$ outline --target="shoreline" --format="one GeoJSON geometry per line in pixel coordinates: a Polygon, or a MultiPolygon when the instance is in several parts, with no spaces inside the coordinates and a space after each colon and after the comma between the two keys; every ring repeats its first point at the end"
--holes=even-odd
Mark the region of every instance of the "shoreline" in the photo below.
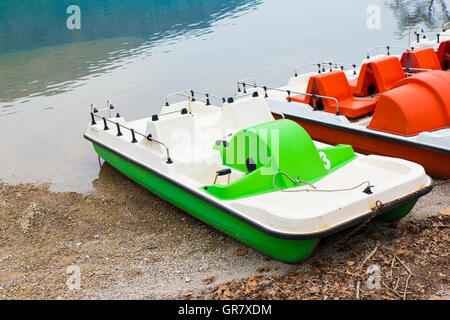
{"type": "MultiPolygon", "coordinates": [[[[439,286],[448,291],[448,262],[443,263],[439,254],[448,254],[448,217],[450,185],[440,186],[419,201],[410,216],[400,222],[396,228],[377,222],[370,225],[362,232],[349,239],[343,248],[333,249],[315,262],[313,258],[295,266],[273,260],[195,219],[127,179],[105,164],[98,180],[94,181],[94,191],[87,194],[49,191],[49,184],[35,185],[9,185],[0,181],[0,299],[153,299],[228,298],[225,293],[233,295],[243,283],[258,283],[254,289],[251,285],[236,297],[281,298],[323,298],[312,292],[302,291],[304,295],[284,294],[261,295],[260,284],[282,287],[286,280],[295,277],[299,283],[307,284],[305,276],[318,281],[316,286],[320,287],[324,277],[348,285],[349,259],[357,264],[375,246],[374,241],[380,241],[381,255],[401,237],[407,246],[428,238],[430,234],[410,233],[415,228],[430,230],[442,239],[443,247],[431,250],[439,258],[434,265],[431,256],[426,258],[424,271],[433,270],[432,288],[422,293],[418,291],[408,298],[429,298],[433,295],[439,295],[439,286]],[[79,267],[81,278],[80,289],[70,290],[66,284],[72,275],[67,267],[79,267]],[[432,226],[437,223],[445,224],[445,228],[432,226]],[[337,269],[342,275],[336,278],[337,269]],[[447,274],[444,279],[438,274],[447,274]]],[[[415,260],[425,256],[419,247],[411,247],[409,256],[398,254],[412,269],[415,260]]],[[[376,292],[372,294],[361,293],[361,299],[382,298],[399,298],[393,294],[376,292]]],[[[343,291],[330,290],[335,294],[325,296],[343,299],[352,298],[343,291]]],[[[363,272],[358,275],[362,281],[367,275],[363,272]]]]}

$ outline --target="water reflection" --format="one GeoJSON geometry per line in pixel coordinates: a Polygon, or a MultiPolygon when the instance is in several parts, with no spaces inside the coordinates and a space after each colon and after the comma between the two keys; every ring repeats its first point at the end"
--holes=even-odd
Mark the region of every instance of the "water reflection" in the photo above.
{"type": "Polygon", "coordinates": [[[413,28],[421,27],[427,30],[439,30],[445,22],[450,21],[450,17],[446,1],[444,0],[395,0],[393,1],[386,1],[387,5],[391,8],[397,20],[398,30],[396,33],[400,37],[407,35],[410,29],[413,28]]]}
{"type": "Polygon", "coordinates": [[[106,0],[99,1],[85,0],[43,0],[39,1],[1,0],[0,5],[0,53],[54,46],[73,42],[90,41],[109,38],[134,38],[145,40],[160,38],[162,34],[169,31],[173,34],[184,30],[209,28],[211,22],[234,14],[234,10],[243,5],[251,5],[256,1],[238,0],[138,0],[128,1],[106,0]],[[66,21],[69,16],[65,10],[74,3],[81,8],[81,30],[69,30],[66,25],[66,21]]]}
{"type": "Polygon", "coordinates": [[[73,1],[60,0],[27,2],[16,0],[0,1],[0,102],[9,102],[24,97],[32,97],[42,95],[55,95],[80,85],[78,80],[112,71],[124,64],[128,58],[144,53],[150,55],[152,48],[162,42],[167,45],[175,42],[183,35],[199,36],[209,33],[213,22],[229,17],[236,17],[257,5],[260,0],[211,0],[117,1],[112,0],[100,1],[81,0],[76,3],[81,9],[81,30],[69,30],[66,25],[67,14],[66,9],[73,1]]]}

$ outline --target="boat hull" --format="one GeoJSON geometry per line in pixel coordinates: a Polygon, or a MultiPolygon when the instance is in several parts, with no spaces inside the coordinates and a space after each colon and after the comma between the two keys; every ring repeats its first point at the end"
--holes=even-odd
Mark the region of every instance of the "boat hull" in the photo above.
{"type": "Polygon", "coordinates": [[[126,176],[150,191],[159,197],[169,202],[207,224],[252,247],[278,260],[290,263],[294,263],[302,261],[306,259],[311,255],[318,243],[320,239],[298,240],[281,239],[266,234],[233,217],[217,208],[205,202],[189,193],[140,167],[128,161],[98,145],[94,144],[95,151],[108,163],[126,176]]]}
{"type": "MultiPolygon", "coordinates": [[[[315,238],[302,240],[290,239],[285,239],[272,236],[242,221],[211,204],[206,202],[185,190],[122,157],[114,152],[95,143],[93,143],[94,148],[98,155],[116,169],[129,178],[142,186],[161,198],[169,202],[207,224],[275,259],[288,263],[297,263],[305,260],[312,255],[320,240],[319,238],[315,238]]],[[[400,219],[409,213],[417,200],[417,198],[402,203],[394,209],[379,215],[377,218],[386,221],[392,221],[400,219]]]]}
{"type": "MultiPolygon", "coordinates": [[[[370,135],[359,132],[355,130],[346,130],[333,125],[326,125],[318,122],[292,116],[285,114],[286,118],[295,121],[303,127],[313,139],[330,145],[343,144],[352,145],[355,151],[362,154],[375,154],[379,155],[405,159],[419,164],[423,166],[428,174],[436,178],[445,179],[450,179],[450,154],[431,149],[424,148],[418,145],[404,143],[404,142],[377,135],[370,135]]],[[[278,115],[274,114],[274,118],[281,119],[278,115]]]]}

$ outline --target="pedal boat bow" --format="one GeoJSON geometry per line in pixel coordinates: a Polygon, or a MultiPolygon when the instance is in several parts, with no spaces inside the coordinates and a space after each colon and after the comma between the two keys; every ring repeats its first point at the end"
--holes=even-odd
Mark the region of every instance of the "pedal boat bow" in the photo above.
{"type": "Polygon", "coordinates": [[[333,147],[313,141],[302,127],[290,120],[275,121],[264,98],[255,96],[235,100],[231,98],[220,107],[212,106],[208,97],[205,103],[193,98],[163,108],[161,114],[127,123],[121,116],[108,118],[99,116],[99,111],[91,113],[92,121],[83,137],[91,142],[99,156],[119,171],[150,191],[202,221],[238,240],[276,259],[290,263],[302,261],[310,256],[321,238],[360,223],[375,215],[382,220],[391,221],[400,219],[410,211],[419,197],[430,191],[431,181],[420,165],[399,159],[355,154],[351,146],[341,145],[333,147]]]}

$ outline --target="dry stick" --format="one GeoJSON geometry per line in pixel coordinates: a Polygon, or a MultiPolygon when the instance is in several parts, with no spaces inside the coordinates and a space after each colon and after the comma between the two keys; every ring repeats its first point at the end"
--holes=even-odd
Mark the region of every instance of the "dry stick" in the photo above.
{"type": "Polygon", "coordinates": [[[395,284],[395,287],[393,283],[392,284],[392,288],[395,293],[399,296],[402,297],[397,291],[398,285],[400,278],[397,278],[397,280],[395,284]]]}
{"type": "MultiPolygon", "coordinates": [[[[268,293],[268,292],[274,288],[270,287],[258,295],[261,297],[268,293]]],[[[278,290],[282,291],[280,287],[279,287],[274,290],[278,290]]]]}
{"type": "Polygon", "coordinates": [[[434,245],[433,239],[431,242],[430,240],[430,243],[428,247],[425,252],[426,254],[432,251],[431,250],[431,249],[434,245]]]}
{"type": "Polygon", "coordinates": [[[356,286],[356,292],[355,296],[356,300],[360,300],[360,282],[361,284],[360,280],[358,280],[356,286]]]}
{"type": "MultiPolygon", "coordinates": [[[[396,294],[397,296],[402,297],[396,290],[397,286],[394,287],[394,285],[392,281],[392,275],[391,275],[388,277],[382,273],[381,274],[386,280],[390,280],[392,285],[392,288],[388,287],[383,281],[382,283],[385,287],[396,294]]],[[[398,277],[396,285],[398,285],[399,279],[398,277]]],[[[395,261],[395,258],[394,259],[395,261]]]]}
{"type": "Polygon", "coordinates": [[[397,278],[397,281],[394,288],[395,292],[397,290],[400,278],[397,278]]]}
{"type": "Polygon", "coordinates": [[[391,263],[390,272],[390,278],[394,277],[393,276],[393,267],[395,262],[395,258],[394,256],[391,263]]]}
{"type": "Polygon", "coordinates": [[[378,249],[379,243],[378,241],[374,249],[368,254],[359,267],[360,270],[366,262],[375,254],[378,249]]]}
{"type": "Polygon", "coordinates": [[[406,297],[408,285],[409,280],[412,275],[413,274],[409,274],[406,280],[405,286],[405,290],[403,296],[403,300],[406,300],[406,297]]]}
{"type": "Polygon", "coordinates": [[[395,254],[393,254],[394,256],[407,271],[409,274],[413,274],[412,273],[408,267],[407,267],[403,261],[399,259],[399,257],[395,254]]]}
{"type": "Polygon", "coordinates": [[[399,293],[392,289],[388,286],[382,281],[381,283],[390,291],[392,292],[399,297],[401,297],[403,296],[399,294],[399,293]]]}
{"type": "Polygon", "coordinates": [[[393,254],[395,258],[396,258],[409,274],[407,278],[405,283],[405,287],[403,296],[403,300],[406,300],[407,291],[409,280],[412,275],[412,273],[408,267],[402,262],[396,254],[393,254]]]}

